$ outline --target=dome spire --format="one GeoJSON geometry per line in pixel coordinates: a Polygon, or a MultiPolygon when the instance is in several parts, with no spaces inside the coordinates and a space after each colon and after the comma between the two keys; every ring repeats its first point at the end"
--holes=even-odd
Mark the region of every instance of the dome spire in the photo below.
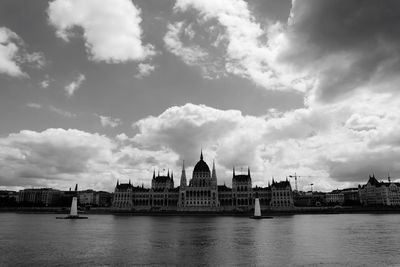
{"type": "Polygon", "coordinates": [[[201,150],[200,160],[203,160],[203,156],[202,149],[201,150]]]}

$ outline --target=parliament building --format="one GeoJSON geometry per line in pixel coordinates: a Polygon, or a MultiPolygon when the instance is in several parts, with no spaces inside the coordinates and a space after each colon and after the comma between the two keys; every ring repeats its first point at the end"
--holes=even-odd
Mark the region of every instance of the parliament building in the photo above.
{"type": "Polygon", "coordinates": [[[174,187],[174,181],[173,172],[168,170],[167,175],[156,174],[154,170],[150,189],[142,186],[134,186],[130,183],[117,183],[115,188],[112,207],[117,211],[158,211],[201,212],[213,212],[234,211],[243,212],[252,210],[254,207],[254,200],[257,196],[260,201],[261,209],[289,209],[293,208],[293,196],[291,187],[289,181],[276,182],[272,179],[272,184],[267,187],[252,187],[250,168],[249,167],[246,174],[236,174],[234,167],[232,174],[232,188],[217,183],[217,176],[214,161],[211,170],[203,158],[203,154],[201,151],[200,159],[194,167],[191,180],[187,181],[185,166],[183,161],[179,187],[174,187]]]}

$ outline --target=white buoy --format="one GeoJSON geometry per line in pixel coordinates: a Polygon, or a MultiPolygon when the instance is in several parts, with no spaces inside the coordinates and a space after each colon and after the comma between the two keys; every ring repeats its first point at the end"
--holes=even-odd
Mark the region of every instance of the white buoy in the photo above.
{"type": "Polygon", "coordinates": [[[70,211],[70,216],[78,216],[77,201],[77,197],[73,197],[70,211]]]}
{"type": "Polygon", "coordinates": [[[75,196],[73,196],[71,206],[70,213],[71,214],[65,217],[56,217],[56,219],[88,219],[88,217],[83,217],[78,215],[77,199],[78,191],[78,186],[76,183],[75,192],[75,196]]]}

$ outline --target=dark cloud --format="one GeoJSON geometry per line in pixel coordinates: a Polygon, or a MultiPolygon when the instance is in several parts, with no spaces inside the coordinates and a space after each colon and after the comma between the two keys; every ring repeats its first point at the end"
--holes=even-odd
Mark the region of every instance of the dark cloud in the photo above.
{"type": "MultiPolygon", "coordinates": [[[[309,0],[307,1],[295,1],[292,10],[291,22],[286,33],[289,39],[289,48],[281,56],[281,60],[296,65],[301,68],[308,68],[312,74],[319,77],[315,94],[318,100],[329,101],[345,96],[348,92],[365,87],[373,87],[389,79],[395,80],[400,68],[400,22],[398,15],[400,11],[400,1],[361,1],[331,0],[325,1],[309,0]]],[[[385,89],[392,90],[398,90],[393,87],[385,89]]]]}
{"type": "Polygon", "coordinates": [[[330,177],[335,180],[341,182],[357,182],[363,184],[367,182],[368,176],[374,174],[380,180],[387,180],[389,173],[393,180],[400,178],[400,166],[394,159],[400,158],[400,153],[397,151],[386,151],[382,152],[362,153],[354,155],[354,157],[349,158],[345,161],[338,161],[330,160],[326,162],[330,177]]]}

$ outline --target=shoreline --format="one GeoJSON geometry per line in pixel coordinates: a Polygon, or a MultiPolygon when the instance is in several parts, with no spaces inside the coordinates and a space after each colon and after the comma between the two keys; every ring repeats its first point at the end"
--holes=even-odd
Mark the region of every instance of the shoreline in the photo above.
{"type": "MultiPolygon", "coordinates": [[[[307,215],[326,214],[400,214],[400,207],[344,207],[340,208],[320,207],[297,207],[292,210],[262,210],[262,215],[275,216],[307,215]]],[[[182,212],[176,211],[118,211],[107,208],[93,208],[89,210],[80,211],[79,213],[88,215],[93,214],[102,215],[133,216],[224,216],[247,217],[253,215],[253,211],[248,211],[244,212],[238,211],[201,212],[190,212],[186,211],[182,212]]],[[[69,214],[69,208],[55,207],[10,207],[8,208],[0,208],[0,213],[7,213],[11,212],[14,213],[37,214],[69,214]]]]}

